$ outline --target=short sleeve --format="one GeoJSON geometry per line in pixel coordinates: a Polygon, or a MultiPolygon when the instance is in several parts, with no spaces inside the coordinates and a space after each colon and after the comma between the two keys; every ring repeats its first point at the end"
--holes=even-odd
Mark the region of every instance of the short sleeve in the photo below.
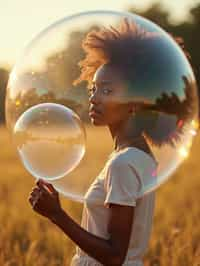
{"type": "Polygon", "coordinates": [[[114,160],[109,166],[107,170],[105,181],[106,198],[105,199],[104,204],[107,208],[111,203],[127,206],[136,206],[136,201],[138,197],[138,193],[140,188],[140,178],[136,170],[133,165],[129,163],[124,160],[114,160]]]}

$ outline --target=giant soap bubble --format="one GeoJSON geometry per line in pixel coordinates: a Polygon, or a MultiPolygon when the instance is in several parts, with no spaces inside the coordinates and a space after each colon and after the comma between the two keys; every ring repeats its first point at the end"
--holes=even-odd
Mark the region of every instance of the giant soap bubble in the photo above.
{"type": "Polygon", "coordinates": [[[61,178],[69,173],[77,166],[84,155],[85,151],[85,135],[84,128],[78,116],[71,110],[63,105],[52,103],[43,103],[34,106],[25,111],[18,119],[13,130],[13,136],[17,149],[26,169],[35,177],[49,180],[53,180],[61,178]]]}
{"type": "MultiPolygon", "coordinates": [[[[88,90],[93,95],[102,92],[99,96],[103,103],[118,104],[119,108],[131,103],[135,105],[132,116],[135,132],[141,132],[158,163],[156,171],[149,174],[141,187],[141,195],[155,189],[167,180],[188,155],[193,139],[198,127],[198,99],[196,83],[192,69],[184,52],[174,38],[152,22],[135,14],[106,11],[96,11],[77,14],[64,18],[49,27],[36,36],[25,49],[23,54],[11,72],[7,90],[6,109],[6,116],[7,124],[12,134],[19,117],[28,109],[38,104],[49,102],[61,104],[69,108],[79,116],[85,126],[87,138],[86,155],[74,171],[62,178],[50,182],[61,192],[66,196],[81,201],[89,186],[103,166],[111,151],[112,140],[106,126],[101,127],[94,123],[95,117],[103,118],[97,114],[99,106],[97,101],[90,120],[88,115],[89,103],[88,90]],[[105,66],[112,66],[117,69],[121,82],[111,84],[110,80],[101,84],[92,84],[96,71],[105,66]],[[151,176],[157,177],[152,179],[151,176]]],[[[111,116],[106,116],[107,122],[111,121],[111,116]]],[[[119,116],[121,112],[116,112],[119,116]]]]}

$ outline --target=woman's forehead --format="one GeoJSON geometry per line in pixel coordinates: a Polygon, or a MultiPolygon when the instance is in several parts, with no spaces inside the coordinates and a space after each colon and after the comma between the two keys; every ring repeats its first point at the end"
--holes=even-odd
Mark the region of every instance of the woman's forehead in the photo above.
{"type": "Polygon", "coordinates": [[[93,82],[98,83],[112,83],[121,82],[122,80],[122,78],[120,72],[116,67],[109,65],[103,65],[99,67],[95,73],[93,78],[93,82]]]}

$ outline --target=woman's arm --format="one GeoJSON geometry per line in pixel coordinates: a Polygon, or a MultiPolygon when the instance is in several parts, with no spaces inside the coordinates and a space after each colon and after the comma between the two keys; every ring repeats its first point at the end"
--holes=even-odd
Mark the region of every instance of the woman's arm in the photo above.
{"type": "Polygon", "coordinates": [[[94,258],[98,261],[104,265],[114,266],[115,265],[122,265],[126,255],[129,243],[131,232],[134,211],[134,207],[127,206],[123,206],[112,204],[110,206],[110,214],[108,228],[109,235],[110,235],[108,240],[98,237],[94,235],[83,229],[83,228],[70,218],[68,214],[64,212],[61,207],[55,207],[58,203],[58,197],[55,201],[49,198],[54,194],[55,196],[57,192],[55,190],[52,186],[48,184],[48,188],[52,189],[50,194],[46,189],[44,183],[40,182],[39,181],[37,190],[35,189],[35,193],[32,192],[33,195],[28,200],[34,205],[33,209],[44,216],[48,217],[55,224],[73,241],[85,252],[90,256],[94,258]],[[35,198],[37,199],[35,204],[33,204],[35,198]],[[40,190],[40,197],[39,195],[40,190]]]}
{"type": "Polygon", "coordinates": [[[85,252],[90,256],[94,258],[98,261],[105,265],[113,266],[116,265],[122,265],[126,255],[128,247],[131,232],[131,228],[133,217],[133,207],[114,205],[110,206],[110,213],[111,213],[109,221],[109,232],[110,236],[108,240],[98,237],[92,234],[85,230],[81,227],[75,222],[63,211],[54,216],[53,221],[59,228],[85,252]]]}

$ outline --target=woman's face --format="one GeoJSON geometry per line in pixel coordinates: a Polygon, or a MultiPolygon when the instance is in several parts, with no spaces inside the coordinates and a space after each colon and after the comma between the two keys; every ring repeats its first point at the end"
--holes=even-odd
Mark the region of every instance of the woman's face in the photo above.
{"type": "Polygon", "coordinates": [[[127,98],[126,95],[126,88],[125,83],[122,78],[119,71],[114,67],[110,65],[103,65],[99,67],[94,76],[90,90],[89,89],[90,96],[89,100],[90,104],[89,115],[93,124],[96,125],[117,125],[121,122],[126,120],[131,115],[133,104],[125,102],[127,98]]]}

